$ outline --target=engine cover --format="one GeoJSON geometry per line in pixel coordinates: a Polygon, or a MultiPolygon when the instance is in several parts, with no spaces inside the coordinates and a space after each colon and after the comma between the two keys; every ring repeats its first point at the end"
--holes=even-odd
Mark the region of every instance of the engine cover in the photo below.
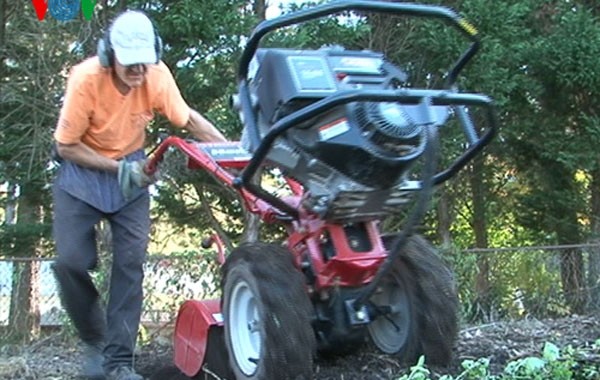
{"type": "MultiPolygon", "coordinates": [[[[267,160],[301,183],[307,191],[304,206],[326,219],[355,221],[376,218],[395,212],[408,202],[408,193],[417,190],[414,182],[409,182],[406,175],[411,165],[425,149],[424,126],[436,122],[437,118],[443,119],[447,113],[445,108],[422,104],[411,105],[380,102],[352,102],[329,110],[294,127],[277,139],[267,156],[267,160]]],[[[362,89],[388,89],[404,86],[407,77],[405,73],[385,60],[382,54],[369,51],[349,51],[338,48],[327,48],[318,50],[259,49],[250,66],[250,90],[253,97],[260,137],[264,136],[278,120],[319,100],[343,90],[362,89]]],[[[243,135],[242,140],[245,148],[252,152],[257,148],[243,135]]]]}
{"type": "MultiPolygon", "coordinates": [[[[334,93],[344,88],[352,88],[359,85],[363,88],[367,87],[380,88],[388,75],[383,69],[383,55],[367,51],[347,51],[342,49],[331,48],[318,50],[259,49],[253,63],[256,71],[256,75],[253,81],[257,97],[260,101],[260,112],[268,123],[272,124],[284,116],[317,100],[334,93]]],[[[401,80],[405,80],[407,75],[398,71],[401,80]]]]}

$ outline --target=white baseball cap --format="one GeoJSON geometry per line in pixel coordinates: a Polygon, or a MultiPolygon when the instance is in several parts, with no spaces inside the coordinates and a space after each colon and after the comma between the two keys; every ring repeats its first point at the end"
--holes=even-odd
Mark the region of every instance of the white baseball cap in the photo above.
{"type": "Polygon", "coordinates": [[[126,11],[115,19],[111,27],[109,39],[117,61],[122,65],[143,64],[153,64],[158,63],[158,52],[157,52],[155,31],[151,21],[144,13],[137,11],[126,11]]]}

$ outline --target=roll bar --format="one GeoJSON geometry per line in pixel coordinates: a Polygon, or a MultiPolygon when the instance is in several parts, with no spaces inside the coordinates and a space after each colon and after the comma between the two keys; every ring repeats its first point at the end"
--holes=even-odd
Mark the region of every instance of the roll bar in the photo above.
{"type": "Polygon", "coordinates": [[[479,49],[480,43],[476,28],[452,10],[446,7],[409,3],[398,3],[379,1],[338,0],[261,22],[253,31],[242,54],[238,72],[238,95],[240,110],[253,146],[257,147],[251,159],[241,175],[233,181],[233,185],[239,188],[244,188],[258,197],[267,201],[293,218],[297,218],[298,212],[282,200],[250,181],[264,161],[276,139],[289,129],[310,118],[340,105],[360,101],[399,102],[406,104],[416,104],[426,101],[434,105],[454,106],[470,146],[446,169],[436,174],[433,181],[438,184],[450,178],[490,142],[497,129],[497,123],[492,101],[484,95],[461,93],[456,92],[455,83],[458,75],[479,49]],[[249,65],[255,55],[263,37],[274,30],[345,11],[357,11],[383,13],[441,19],[459,30],[471,43],[447,72],[445,90],[398,89],[382,90],[348,90],[339,92],[318,101],[283,118],[274,124],[266,135],[261,138],[252,104],[248,80],[249,65]],[[464,107],[469,105],[485,107],[489,128],[479,139],[464,107]]]}

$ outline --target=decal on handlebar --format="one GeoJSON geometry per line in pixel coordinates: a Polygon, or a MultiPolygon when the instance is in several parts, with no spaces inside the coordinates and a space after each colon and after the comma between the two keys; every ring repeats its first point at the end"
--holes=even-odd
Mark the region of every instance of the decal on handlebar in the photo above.
{"type": "Polygon", "coordinates": [[[346,118],[342,118],[330,123],[319,127],[319,134],[321,140],[328,140],[340,135],[350,130],[347,119],[346,118]]]}
{"type": "Polygon", "coordinates": [[[251,156],[249,152],[244,149],[239,143],[235,142],[228,142],[224,143],[199,143],[198,146],[200,148],[213,158],[216,162],[223,161],[245,161],[249,160],[251,156]]]}
{"type": "Polygon", "coordinates": [[[478,32],[474,25],[473,26],[470,22],[463,18],[462,18],[458,20],[458,23],[462,28],[464,30],[469,34],[473,36],[477,35],[479,33],[478,32]]]}

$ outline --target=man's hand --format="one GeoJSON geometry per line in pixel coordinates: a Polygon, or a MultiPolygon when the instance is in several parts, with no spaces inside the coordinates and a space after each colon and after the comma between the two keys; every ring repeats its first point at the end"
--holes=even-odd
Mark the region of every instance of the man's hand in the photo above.
{"type": "Polygon", "coordinates": [[[157,180],[156,174],[150,176],[145,173],[144,168],[147,160],[142,159],[135,161],[130,161],[122,160],[119,162],[118,179],[121,191],[126,200],[129,200],[134,193],[136,189],[146,187],[157,180]]]}

